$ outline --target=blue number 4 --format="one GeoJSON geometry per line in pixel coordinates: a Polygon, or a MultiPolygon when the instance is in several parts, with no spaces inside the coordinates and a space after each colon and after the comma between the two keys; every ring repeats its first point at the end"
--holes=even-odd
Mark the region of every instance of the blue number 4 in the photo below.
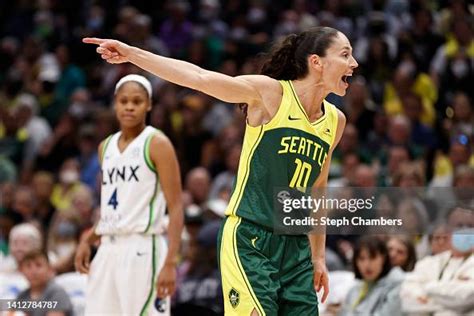
{"type": "Polygon", "coordinates": [[[117,196],[117,188],[116,188],[113,193],[109,200],[108,205],[112,205],[114,210],[116,210],[117,207],[119,202],[118,203],[117,196]]]}

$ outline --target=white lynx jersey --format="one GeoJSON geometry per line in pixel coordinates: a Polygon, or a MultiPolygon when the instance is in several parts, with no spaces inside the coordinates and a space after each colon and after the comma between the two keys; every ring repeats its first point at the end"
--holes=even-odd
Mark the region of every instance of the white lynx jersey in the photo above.
{"type": "Polygon", "coordinates": [[[107,235],[139,233],[152,234],[160,233],[160,222],[163,218],[166,206],[164,195],[161,189],[158,175],[150,156],[150,142],[153,136],[161,132],[148,125],[126,148],[121,154],[118,146],[118,142],[121,132],[109,136],[104,143],[102,155],[102,177],[100,219],[95,232],[100,235],[107,235]]]}

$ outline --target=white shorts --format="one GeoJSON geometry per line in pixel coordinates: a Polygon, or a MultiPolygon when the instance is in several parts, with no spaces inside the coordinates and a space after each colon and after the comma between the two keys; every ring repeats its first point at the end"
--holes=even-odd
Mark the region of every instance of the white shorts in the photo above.
{"type": "Polygon", "coordinates": [[[156,295],[156,281],[166,258],[167,246],[163,236],[136,235],[108,236],[102,236],[99,249],[90,266],[87,289],[85,315],[170,315],[170,301],[169,297],[155,305],[156,295]]]}

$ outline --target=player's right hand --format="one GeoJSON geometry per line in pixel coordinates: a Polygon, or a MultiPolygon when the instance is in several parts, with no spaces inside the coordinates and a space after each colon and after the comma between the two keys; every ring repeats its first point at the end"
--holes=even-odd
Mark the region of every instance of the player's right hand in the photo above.
{"type": "Polygon", "coordinates": [[[112,64],[118,64],[128,62],[130,54],[131,48],[130,46],[124,43],[117,40],[96,38],[83,38],[82,42],[89,44],[93,44],[98,45],[96,50],[101,56],[101,58],[112,64]]]}
{"type": "Polygon", "coordinates": [[[91,253],[90,244],[84,241],[80,242],[77,248],[74,262],[76,271],[87,274],[89,271],[91,253]]]}

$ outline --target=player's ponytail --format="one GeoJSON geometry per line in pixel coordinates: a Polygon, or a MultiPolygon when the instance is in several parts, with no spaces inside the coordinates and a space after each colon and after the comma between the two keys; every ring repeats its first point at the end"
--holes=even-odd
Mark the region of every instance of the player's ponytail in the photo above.
{"type": "Polygon", "coordinates": [[[284,38],[282,42],[273,46],[267,59],[262,66],[261,73],[276,79],[283,80],[293,80],[297,78],[297,74],[302,71],[298,70],[299,66],[296,62],[295,57],[295,52],[298,40],[300,35],[290,34],[284,38]]]}
{"type": "Polygon", "coordinates": [[[278,80],[293,80],[303,78],[308,72],[307,57],[312,54],[316,54],[324,58],[327,49],[338,32],[336,29],[329,27],[314,27],[298,34],[291,34],[287,36],[279,43],[273,46],[262,66],[260,73],[278,80]]]}
{"type": "MultiPolygon", "coordinates": [[[[314,27],[298,34],[291,34],[287,36],[280,42],[274,45],[265,59],[260,70],[260,74],[268,76],[278,80],[293,80],[302,78],[306,76],[308,72],[308,64],[307,57],[312,54],[316,54],[323,58],[326,54],[327,48],[331,45],[333,38],[338,35],[338,30],[330,27],[314,27]]],[[[239,104],[245,115],[247,115],[247,104],[239,104]]]]}

